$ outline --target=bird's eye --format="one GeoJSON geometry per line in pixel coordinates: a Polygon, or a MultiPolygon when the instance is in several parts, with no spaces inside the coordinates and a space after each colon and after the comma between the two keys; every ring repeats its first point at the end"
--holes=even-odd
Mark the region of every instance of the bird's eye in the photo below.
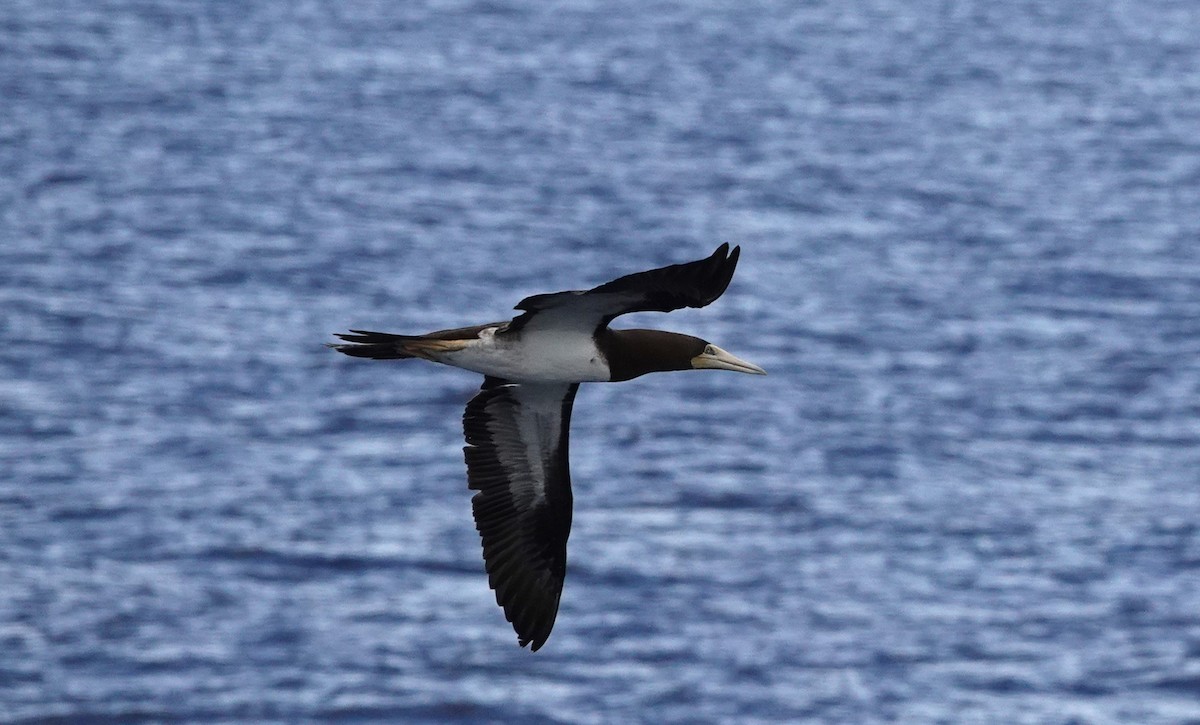
{"type": "Polygon", "coordinates": [[[711,345],[707,345],[704,351],[705,355],[715,355],[716,353],[714,347],[711,345]]]}

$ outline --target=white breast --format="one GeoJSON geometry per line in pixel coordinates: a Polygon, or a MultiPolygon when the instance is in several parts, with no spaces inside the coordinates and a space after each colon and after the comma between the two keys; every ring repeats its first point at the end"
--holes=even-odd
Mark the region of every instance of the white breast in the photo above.
{"type": "Polygon", "coordinates": [[[610,371],[591,334],[560,330],[548,331],[525,331],[514,339],[495,335],[495,327],[481,331],[479,340],[462,349],[439,356],[439,362],[516,382],[605,382],[610,380],[610,371]]]}

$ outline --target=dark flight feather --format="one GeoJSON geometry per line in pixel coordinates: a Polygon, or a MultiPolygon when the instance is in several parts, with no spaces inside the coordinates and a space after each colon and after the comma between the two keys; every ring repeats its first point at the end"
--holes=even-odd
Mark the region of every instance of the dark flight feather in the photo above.
{"type": "Polygon", "coordinates": [[[516,333],[531,323],[562,326],[590,326],[596,329],[604,328],[617,316],[634,312],[652,311],[667,312],[686,307],[699,308],[710,304],[723,294],[732,279],[740,253],[740,247],[734,247],[731,253],[727,243],[721,245],[707,258],[627,275],[588,290],[559,292],[535,295],[523,299],[514,309],[525,311],[509,324],[505,334],[516,333]]]}
{"type": "Polygon", "coordinates": [[[470,401],[464,414],[465,450],[469,487],[479,492],[471,499],[476,526],[482,538],[485,567],[496,598],[517,633],[520,646],[531,644],[534,652],[544,644],[554,624],[566,570],[566,545],[571,526],[572,508],[568,454],[570,416],[578,384],[514,384],[488,376],[480,392],[470,401]]]}

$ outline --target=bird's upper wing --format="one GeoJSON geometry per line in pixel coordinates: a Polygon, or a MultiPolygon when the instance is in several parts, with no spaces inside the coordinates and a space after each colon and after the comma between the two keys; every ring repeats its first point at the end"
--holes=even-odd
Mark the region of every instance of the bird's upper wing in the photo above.
{"type": "Polygon", "coordinates": [[[704,259],[627,275],[588,290],[540,294],[525,298],[515,308],[525,312],[508,324],[507,332],[512,333],[527,328],[564,328],[593,330],[604,326],[617,316],[631,312],[656,311],[667,312],[685,307],[699,308],[708,305],[719,297],[730,284],[741,248],[736,246],[730,253],[728,244],[722,244],[712,255],[704,259]]]}
{"type": "Polygon", "coordinates": [[[555,621],[566,569],[566,546],[572,520],[572,499],[568,461],[569,418],[578,384],[514,384],[488,376],[480,392],[468,404],[464,416],[469,487],[479,492],[472,499],[475,524],[482,538],[483,552],[491,588],[516,632],[521,646],[531,643],[535,652],[547,639],[555,621]]]}

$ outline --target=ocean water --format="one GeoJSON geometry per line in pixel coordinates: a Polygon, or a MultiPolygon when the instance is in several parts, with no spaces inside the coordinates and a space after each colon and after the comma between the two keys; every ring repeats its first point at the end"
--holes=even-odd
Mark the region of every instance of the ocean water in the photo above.
{"type": "Polygon", "coordinates": [[[0,5],[0,715],[4,723],[514,722],[531,723],[1200,723],[1200,15],[1200,6],[1182,0],[1047,2],[667,2],[663,0],[201,3],[161,0],[8,0],[0,5]],[[565,592],[555,632],[538,654],[520,649],[486,585],[462,466],[460,417],[478,376],[419,362],[352,361],[321,346],[346,327],[412,332],[503,319],[525,294],[592,286],[619,274],[703,256],[724,240],[743,245],[743,262],[726,296],[708,308],[617,321],[696,333],[770,370],[769,377],[685,372],[581,389],[571,437],[576,509],[565,592]]]}

